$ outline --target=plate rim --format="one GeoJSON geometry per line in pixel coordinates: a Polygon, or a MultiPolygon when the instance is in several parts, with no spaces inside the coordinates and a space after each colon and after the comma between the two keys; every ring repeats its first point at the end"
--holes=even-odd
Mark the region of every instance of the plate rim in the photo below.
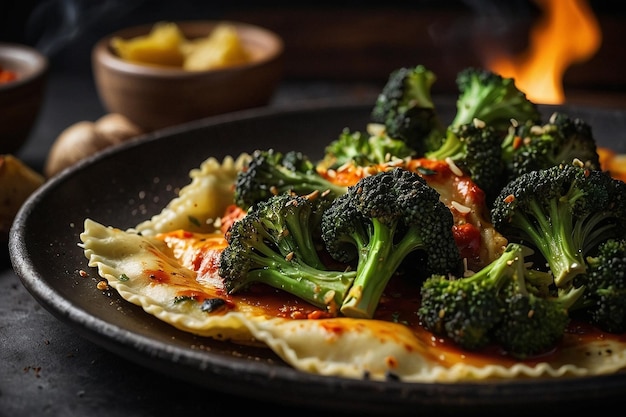
{"type": "Polygon", "coordinates": [[[15,218],[9,236],[9,255],[15,273],[31,295],[56,318],[73,327],[86,339],[114,353],[154,369],[154,359],[158,362],[157,370],[163,372],[169,368],[174,357],[183,368],[182,378],[207,388],[238,394],[243,391],[233,391],[232,385],[242,382],[248,386],[243,396],[272,401],[291,401],[295,404],[337,410],[345,406],[345,411],[380,412],[390,413],[411,411],[417,406],[431,408],[435,411],[460,407],[492,407],[519,404],[513,394],[519,390],[535,395],[536,404],[540,405],[584,392],[595,399],[613,398],[626,388],[626,373],[559,380],[557,385],[553,379],[447,383],[420,383],[396,381],[373,381],[309,374],[287,366],[278,367],[260,362],[251,367],[248,360],[239,358],[225,359],[205,351],[193,351],[168,345],[154,357],[143,356],[146,351],[154,354],[154,340],[148,337],[123,331],[120,327],[73,305],[44,277],[39,277],[35,267],[27,258],[27,243],[21,238],[30,214],[36,205],[56,188],[91,165],[108,157],[123,153],[130,147],[149,146],[149,142],[165,140],[172,135],[210,126],[217,128],[223,123],[236,123],[243,119],[272,117],[277,114],[305,115],[317,111],[366,110],[369,104],[362,101],[328,101],[322,100],[289,107],[268,107],[242,111],[200,120],[146,134],[115,147],[108,148],[81,161],[50,179],[34,192],[24,203],[15,218]],[[253,388],[267,382],[268,378],[282,387],[293,391],[292,395],[281,393],[256,393],[253,388]],[[227,385],[199,379],[205,371],[228,378],[227,385]],[[301,393],[298,385],[307,385],[308,398],[296,398],[293,393],[301,393]],[[391,400],[379,403],[363,397],[365,392],[371,394],[373,400],[380,400],[383,394],[391,400]],[[331,393],[336,393],[339,389],[344,398],[326,398],[331,393]],[[345,397],[364,401],[355,406],[353,402],[346,404],[345,397]],[[594,384],[603,390],[590,390],[589,386],[594,384]],[[244,370],[245,378],[236,378],[244,370]],[[542,393],[547,387],[552,391],[548,394],[542,393]],[[325,404],[319,401],[325,397],[325,404]]]}

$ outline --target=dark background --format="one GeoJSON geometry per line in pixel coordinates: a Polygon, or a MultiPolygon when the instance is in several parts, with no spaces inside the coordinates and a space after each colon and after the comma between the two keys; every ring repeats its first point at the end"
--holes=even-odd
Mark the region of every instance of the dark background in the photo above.
{"type": "MultiPolygon", "coordinates": [[[[232,19],[260,25],[277,32],[285,41],[286,53],[285,74],[286,80],[374,81],[380,84],[395,67],[424,63],[439,76],[433,91],[454,91],[454,75],[464,66],[481,65],[485,50],[495,47],[510,51],[522,51],[527,45],[529,28],[535,23],[540,11],[534,2],[527,0],[474,0],[352,1],[286,2],[282,1],[122,0],[4,0],[0,17],[0,41],[15,41],[35,46],[50,57],[53,71],[90,72],[90,49],[99,38],[113,31],[133,24],[154,22],[160,20],[232,19]]],[[[619,3],[608,0],[589,0],[589,4],[599,22],[603,35],[602,47],[589,61],[573,65],[566,72],[564,82],[566,89],[608,96],[626,94],[626,72],[617,69],[622,62],[626,15],[619,3]]]]}
{"type": "MultiPolygon", "coordinates": [[[[91,68],[91,49],[100,38],[118,29],[137,24],[151,24],[157,21],[208,19],[219,20],[236,20],[259,25],[274,31],[283,38],[285,49],[283,79],[270,105],[290,105],[299,100],[330,99],[345,95],[370,100],[379,92],[390,72],[398,67],[423,64],[438,76],[432,88],[433,94],[453,95],[458,92],[455,81],[457,73],[466,66],[482,66],[486,55],[496,49],[515,55],[527,49],[530,29],[537,23],[541,10],[532,0],[442,0],[330,1],[326,0],[293,2],[241,0],[217,1],[195,0],[0,0],[0,40],[23,43],[37,48],[48,57],[50,64],[50,82],[39,122],[34,128],[26,145],[17,155],[37,168],[54,139],[67,127],[82,120],[94,120],[105,113],[95,91],[91,68]],[[80,94],[83,103],[76,107],[74,93],[80,94]]],[[[562,76],[567,103],[608,108],[626,109],[626,71],[622,70],[626,29],[626,14],[618,2],[607,0],[588,0],[604,37],[600,49],[587,61],[572,64],[562,76]]]]}

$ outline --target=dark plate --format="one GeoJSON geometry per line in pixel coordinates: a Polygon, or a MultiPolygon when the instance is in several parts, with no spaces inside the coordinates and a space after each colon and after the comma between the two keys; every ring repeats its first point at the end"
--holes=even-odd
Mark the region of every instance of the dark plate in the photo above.
{"type": "MultiPolygon", "coordinates": [[[[590,378],[451,384],[426,384],[353,380],[307,374],[294,370],[268,350],[248,348],[198,337],[176,330],[120,298],[115,291],[104,293],[96,289],[97,273],[87,267],[87,261],[78,245],[84,219],[90,217],[104,224],[125,228],[133,226],[159,212],[175,195],[175,191],[189,182],[188,172],[209,156],[222,157],[269,146],[282,151],[298,149],[313,157],[321,156],[324,147],[345,127],[363,131],[368,120],[370,105],[351,103],[324,105],[317,103],[290,109],[260,109],[217,117],[153,133],[85,160],[50,180],[29,198],[16,217],[9,242],[10,255],[15,271],[31,294],[58,319],[74,327],[89,340],[140,364],[217,391],[324,410],[391,414],[403,412],[452,412],[462,409],[464,413],[502,410],[502,406],[523,406],[524,413],[543,410],[546,405],[574,408],[584,405],[619,401],[626,389],[626,374],[590,378]],[[89,271],[90,277],[81,277],[79,270],[89,271]]],[[[626,116],[623,112],[573,107],[561,109],[582,117],[590,123],[600,144],[625,152],[626,116]]],[[[452,103],[443,101],[439,108],[444,119],[453,111],[452,103]]],[[[547,114],[554,108],[542,107],[547,114]]]]}

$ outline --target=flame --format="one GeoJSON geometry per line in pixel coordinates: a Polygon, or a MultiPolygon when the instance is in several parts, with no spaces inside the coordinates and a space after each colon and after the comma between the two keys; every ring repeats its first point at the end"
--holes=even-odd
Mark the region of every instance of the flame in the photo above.
{"type": "Polygon", "coordinates": [[[528,98],[534,102],[546,104],[561,104],[565,102],[565,95],[562,81],[564,73],[571,64],[585,61],[595,54],[601,43],[602,37],[600,28],[593,12],[584,0],[534,0],[542,10],[542,17],[531,30],[528,49],[516,57],[499,55],[488,59],[486,66],[493,71],[505,77],[514,78],[518,88],[526,93],[528,98]]]}

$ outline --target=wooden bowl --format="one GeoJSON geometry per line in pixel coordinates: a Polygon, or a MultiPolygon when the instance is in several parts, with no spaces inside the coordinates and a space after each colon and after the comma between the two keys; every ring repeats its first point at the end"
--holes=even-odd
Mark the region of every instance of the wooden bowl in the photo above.
{"type": "Polygon", "coordinates": [[[19,150],[26,141],[39,115],[44,96],[48,70],[48,59],[36,49],[20,44],[0,42],[0,69],[16,75],[14,80],[0,82],[0,154],[11,154],[19,150]]]}
{"type": "MultiPolygon", "coordinates": [[[[121,59],[111,46],[111,38],[118,37],[129,39],[149,33],[154,25],[146,25],[128,28],[113,33],[98,41],[92,52],[93,71],[98,94],[105,108],[112,113],[120,113],[146,131],[150,131],[214,115],[261,106],[268,104],[282,75],[283,42],[276,34],[263,28],[239,22],[227,22],[234,25],[243,45],[251,54],[252,60],[245,64],[219,69],[200,71],[189,71],[185,69],[132,63],[121,59]]],[[[220,21],[180,21],[175,22],[187,39],[207,37],[220,21]]]]}

